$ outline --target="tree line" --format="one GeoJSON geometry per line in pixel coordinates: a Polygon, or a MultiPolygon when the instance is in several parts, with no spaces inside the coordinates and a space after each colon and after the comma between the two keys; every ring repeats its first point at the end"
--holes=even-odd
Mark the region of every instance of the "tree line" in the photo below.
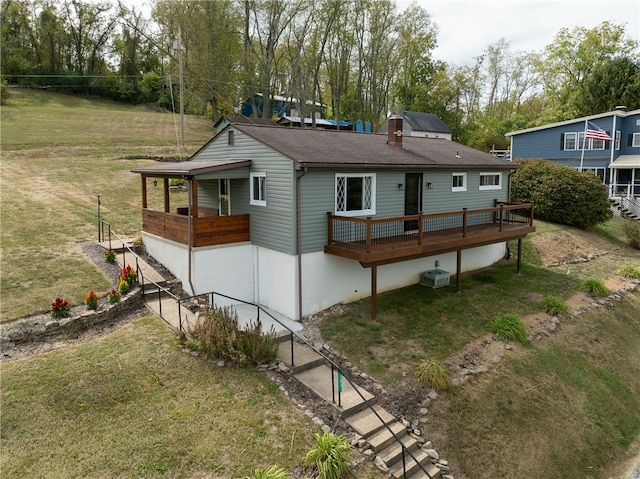
{"type": "Polygon", "coordinates": [[[436,60],[432,54],[437,45],[438,26],[427,10],[414,3],[401,11],[393,0],[154,0],[150,13],[113,0],[3,0],[1,14],[1,63],[3,80],[11,84],[54,89],[74,94],[94,95],[128,103],[150,103],[177,110],[179,97],[176,93],[182,77],[185,112],[208,115],[214,122],[222,115],[235,113],[243,100],[263,93],[265,118],[273,114],[270,98],[275,95],[297,98],[303,114],[311,114],[315,102],[327,105],[331,119],[370,122],[375,132],[390,110],[399,109],[435,113],[452,129],[455,140],[483,150],[507,147],[504,132],[611,110],[620,105],[640,109],[640,46],[626,34],[625,27],[605,21],[596,28],[561,29],[552,42],[539,52],[515,52],[504,38],[486,47],[481,55],[462,65],[436,60]]]}

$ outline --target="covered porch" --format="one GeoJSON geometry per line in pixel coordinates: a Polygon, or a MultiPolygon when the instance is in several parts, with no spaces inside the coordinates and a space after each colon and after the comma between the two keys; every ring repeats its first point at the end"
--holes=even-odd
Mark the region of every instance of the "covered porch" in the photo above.
{"type": "Polygon", "coordinates": [[[612,171],[612,182],[609,194],[610,197],[619,198],[640,198],[640,155],[621,155],[609,165],[612,171]]]}
{"type": "Polygon", "coordinates": [[[191,247],[215,246],[246,241],[250,241],[250,215],[246,214],[233,215],[223,200],[223,195],[219,194],[220,205],[216,207],[199,205],[199,180],[221,178],[228,178],[230,171],[241,172],[250,165],[250,160],[228,160],[224,161],[190,161],[179,163],[171,163],[131,170],[141,175],[142,209],[142,231],[191,247]],[[152,179],[153,189],[161,185],[162,204],[160,208],[150,208],[150,193],[149,184],[152,179]],[[172,180],[180,180],[186,187],[186,198],[182,194],[179,205],[172,205],[172,192],[177,188],[172,185],[172,180]]]}

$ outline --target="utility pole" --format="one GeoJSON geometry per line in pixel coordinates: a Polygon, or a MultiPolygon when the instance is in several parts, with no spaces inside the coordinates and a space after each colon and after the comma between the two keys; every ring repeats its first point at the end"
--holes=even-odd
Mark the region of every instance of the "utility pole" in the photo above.
{"type": "Polygon", "coordinates": [[[179,65],[180,94],[180,100],[179,98],[180,106],[181,133],[181,147],[185,148],[184,147],[184,96],[183,73],[183,61],[181,37],[181,28],[179,25],[178,30],[178,39],[174,42],[173,49],[178,51],[179,65]]]}

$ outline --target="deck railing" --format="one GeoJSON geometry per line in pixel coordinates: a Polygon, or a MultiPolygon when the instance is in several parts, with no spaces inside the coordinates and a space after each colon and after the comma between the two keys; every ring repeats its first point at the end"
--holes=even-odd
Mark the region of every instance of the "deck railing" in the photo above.
{"type": "Polygon", "coordinates": [[[473,229],[481,226],[494,225],[499,232],[506,225],[519,224],[533,226],[533,203],[509,203],[495,201],[495,207],[471,210],[465,208],[459,211],[430,214],[422,214],[385,218],[359,218],[338,216],[328,212],[328,244],[352,247],[363,249],[368,253],[372,250],[425,244],[429,242],[455,238],[465,238],[473,229]]]}
{"type": "MultiPolygon", "coordinates": [[[[192,245],[196,247],[226,244],[250,240],[250,214],[243,215],[195,217],[191,217],[192,227],[192,245]]],[[[183,244],[189,244],[189,216],[147,209],[143,209],[143,231],[183,244]]]]}

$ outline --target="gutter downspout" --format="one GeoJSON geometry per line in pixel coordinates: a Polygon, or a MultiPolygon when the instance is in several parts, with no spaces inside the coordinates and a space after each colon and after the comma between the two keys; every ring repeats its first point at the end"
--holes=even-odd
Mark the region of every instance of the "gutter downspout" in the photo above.
{"type": "Polygon", "coordinates": [[[297,284],[298,292],[298,320],[301,321],[303,308],[302,299],[302,260],[301,245],[302,241],[301,224],[301,210],[300,206],[301,196],[301,189],[300,180],[307,172],[307,167],[304,167],[304,170],[302,174],[296,176],[296,243],[297,263],[298,285],[297,284]]]}
{"type": "Polygon", "coordinates": [[[196,292],[193,285],[192,276],[193,272],[192,267],[193,234],[193,200],[192,195],[193,191],[192,187],[193,177],[188,177],[188,213],[189,211],[188,220],[188,277],[189,285],[191,289],[191,294],[195,296],[196,292]]]}

